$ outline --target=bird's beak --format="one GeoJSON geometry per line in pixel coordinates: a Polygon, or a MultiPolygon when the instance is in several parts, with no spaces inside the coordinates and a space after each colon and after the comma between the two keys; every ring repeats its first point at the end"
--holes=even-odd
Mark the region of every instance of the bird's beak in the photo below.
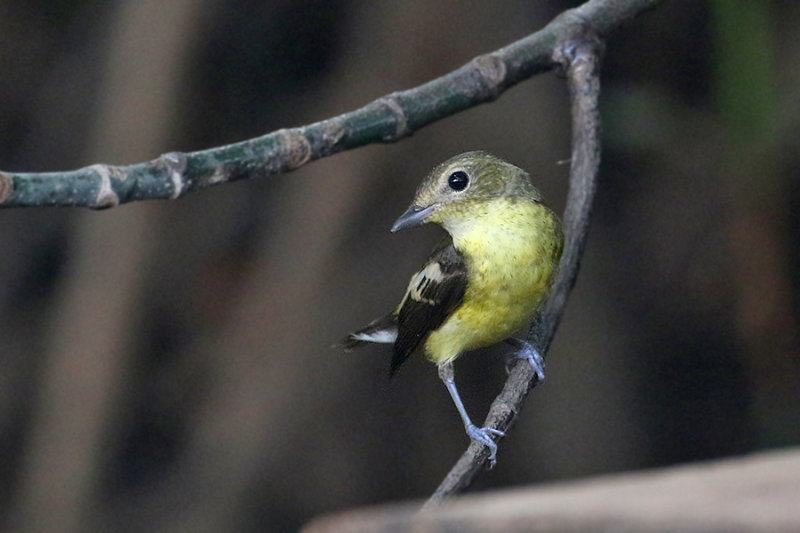
{"type": "Polygon", "coordinates": [[[411,205],[395,222],[391,229],[392,233],[406,228],[414,227],[425,223],[427,218],[435,211],[436,204],[425,207],[415,205],[411,205]]]}

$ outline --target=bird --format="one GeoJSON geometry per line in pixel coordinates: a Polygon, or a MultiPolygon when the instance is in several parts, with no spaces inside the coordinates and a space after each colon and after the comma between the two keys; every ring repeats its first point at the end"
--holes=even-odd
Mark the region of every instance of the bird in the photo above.
{"type": "Polygon", "coordinates": [[[368,343],[393,343],[390,376],[416,351],[437,365],[439,375],[454,402],[470,439],[488,447],[490,467],[496,463],[497,444],[493,438],[505,436],[502,431],[489,427],[477,427],[469,417],[456,387],[453,363],[462,353],[505,341],[519,350],[516,355],[529,361],[540,380],[544,378],[544,361],[537,347],[511,336],[530,322],[545,299],[556,275],[563,248],[563,233],[559,217],[549,208],[525,171],[486,151],[470,151],[453,157],[434,167],[418,186],[412,203],[390,229],[394,232],[428,223],[439,224],[448,235],[436,246],[420,270],[412,276],[400,304],[390,313],[347,335],[340,345],[348,351],[368,343]]]}

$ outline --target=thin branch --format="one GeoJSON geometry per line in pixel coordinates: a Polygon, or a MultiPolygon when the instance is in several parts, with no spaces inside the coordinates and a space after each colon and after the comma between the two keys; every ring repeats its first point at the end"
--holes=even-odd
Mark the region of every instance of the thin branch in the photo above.
{"type": "Polygon", "coordinates": [[[573,33],[576,20],[591,21],[593,31],[602,36],[645,9],[655,6],[663,0],[593,0],[564,13],[538,32],[494,52],[479,56],[457,70],[416,88],[387,95],[355,111],[306,126],[279,130],[264,136],[225,146],[190,153],[170,152],[148,162],[125,166],[98,164],[67,172],[29,173],[0,172],[0,207],[80,206],[98,209],[112,207],[129,202],[152,199],[176,199],[192,191],[231,181],[266,176],[293,170],[311,161],[346,150],[378,142],[394,142],[429,124],[479,104],[493,100],[510,87],[538,73],[555,68],[554,52],[557,44],[573,33]]]}
{"type": "MultiPolygon", "coordinates": [[[[567,11],[560,19],[567,15],[574,23],[573,31],[556,45],[553,58],[565,69],[572,106],[572,152],[569,190],[564,219],[566,238],[565,250],[560,263],[560,271],[549,298],[529,332],[527,340],[544,353],[549,347],[562,316],[568,296],[574,286],[586,240],[600,157],[600,131],[598,101],[600,87],[599,68],[603,51],[603,43],[589,21],[567,11]]],[[[514,366],[502,391],[492,404],[485,425],[507,431],[515,421],[525,399],[538,380],[530,364],[520,360],[514,366]]],[[[426,508],[436,506],[450,496],[466,488],[482,469],[488,457],[487,447],[472,442],[426,504],[426,508]]]]}

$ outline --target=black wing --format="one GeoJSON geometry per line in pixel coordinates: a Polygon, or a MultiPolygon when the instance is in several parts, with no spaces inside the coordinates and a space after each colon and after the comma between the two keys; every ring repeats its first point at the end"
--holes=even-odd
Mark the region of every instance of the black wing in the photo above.
{"type": "Polygon", "coordinates": [[[422,269],[412,277],[403,300],[397,311],[398,334],[394,346],[390,372],[392,375],[396,370],[427,337],[433,331],[439,328],[450,315],[462,302],[467,286],[467,265],[464,255],[454,247],[451,238],[447,237],[434,250],[422,269]]]}

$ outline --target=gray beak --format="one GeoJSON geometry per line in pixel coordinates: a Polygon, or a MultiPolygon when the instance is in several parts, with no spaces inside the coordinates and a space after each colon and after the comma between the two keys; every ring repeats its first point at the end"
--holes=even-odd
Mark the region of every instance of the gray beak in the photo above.
{"type": "Polygon", "coordinates": [[[411,205],[395,222],[391,229],[392,233],[406,228],[414,227],[425,223],[427,218],[435,211],[436,204],[427,207],[423,207],[415,205],[411,205]]]}

